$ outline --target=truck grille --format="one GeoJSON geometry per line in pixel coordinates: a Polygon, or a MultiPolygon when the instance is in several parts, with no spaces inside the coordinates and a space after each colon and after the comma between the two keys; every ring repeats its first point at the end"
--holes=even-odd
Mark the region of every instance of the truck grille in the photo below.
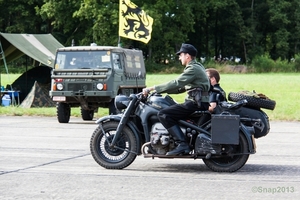
{"type": "Polygon", "coordinates": [[[111,72],[110,73],[108,69],[81,69],[75,70],[55,69],[57,70],[53,70],[53,73],[51,77],[53,79],[107,79],[111,72]]]}
{"type": "Polygon", "coordinates": [[[93,90],[93,84],[91,83],[84,83],[80,82],[82,83],[69,83],[67,86],[67,90],[70,91],[89,91],[93,90]]]}

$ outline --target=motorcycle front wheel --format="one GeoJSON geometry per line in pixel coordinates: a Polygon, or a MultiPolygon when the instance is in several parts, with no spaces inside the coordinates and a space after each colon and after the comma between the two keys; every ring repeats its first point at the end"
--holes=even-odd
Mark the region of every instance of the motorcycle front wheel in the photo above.
{"type": "Polygon", "coordinates": [[[137,140],[133,132],[126,126],[124,128],[114,147],[110,147],[109,145],[112,141],[115,135],[118,126],[118,122],[108,121],[110,122],[106,122],[102,125],[104,132],[103,134],[102,127],[98,126],[93,133],[90,142],[90,150],[93,157],[96,162],[101,166],[107,169],[122,169],[130,165],[135,159],[137,155],[132,152],[137,152],[137,140]]]}
{"type": "Polygon", "coordinates": [[[249,157],[249,154],[244,154],[242,153],[247,153],[248,149],[248,144],[244,134],[240,133],[239,136],[239,145],[230,145],[233,149],[232,153],[236,154],[240,154],[241,155],[226,156],[215,158],[217,157],[212,157],[209,159],[205,159],[204,157],[203,161],[207,167],[216,172],[234,172],[238,170],[244,166],[247,161],[249,157]]]}

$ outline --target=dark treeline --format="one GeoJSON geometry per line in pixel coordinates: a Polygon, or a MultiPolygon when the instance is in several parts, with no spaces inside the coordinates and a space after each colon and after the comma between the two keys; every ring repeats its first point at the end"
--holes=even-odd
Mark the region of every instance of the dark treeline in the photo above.
{"type": "MultiPolygon", "coordinates": [[[[300,0],[188,0],[184,1],[178,0],[131,0],[149,14],[154,20],[152,38],[148,44],[132,40],[121,38],[122,46],[132,46],[143,50],[148,61],[155,62],[166,60],[172,61],[174,54],[180,47],[182,42],[190,43],[196,46],[199,51],[198,57],[202,57],[219,59],[239,57],[242,63],[251,63],[256,56],[268,56],[274,60],[280,59],[290,61],[299,53],[300,25],[300,0]]],[[[119,0],[17,0],[0,0],[0,31],[6,33],[28,33],[33,34],[50,33],[65,46],[70,46],[73,38],[77,45],[88,45],[93,42],[99,45],[111,45],[116,46],[118,42],[119,0]]]]}

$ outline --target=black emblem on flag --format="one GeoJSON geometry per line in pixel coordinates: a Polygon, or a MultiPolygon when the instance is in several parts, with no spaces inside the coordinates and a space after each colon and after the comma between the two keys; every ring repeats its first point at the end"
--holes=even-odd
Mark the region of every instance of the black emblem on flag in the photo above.
{"type": "Polygon", "coordinates": [[[147,40],[150,36],[151,22],[150,24],[149,16],[141,9],[137,6],[133,4],[126,4],[125,0],[122,0],[122,4],[126,6],[126,12],[125,9],[120,12],[122,16],[125,20],[123,25],[124,29],[123,28],[124,33],[128,36],[129,33],[133,33],[134,37],[138,40],[143,38],[147,40]]]}

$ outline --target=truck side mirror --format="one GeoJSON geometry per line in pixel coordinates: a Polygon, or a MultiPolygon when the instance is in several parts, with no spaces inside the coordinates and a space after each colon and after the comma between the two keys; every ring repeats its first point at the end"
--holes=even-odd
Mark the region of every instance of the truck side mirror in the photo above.
{"type": "Polygon", "coordinates": [[[53,60],[51,56],[48,56],[47,62],[50,66],[52,64],[53,60]]]}

